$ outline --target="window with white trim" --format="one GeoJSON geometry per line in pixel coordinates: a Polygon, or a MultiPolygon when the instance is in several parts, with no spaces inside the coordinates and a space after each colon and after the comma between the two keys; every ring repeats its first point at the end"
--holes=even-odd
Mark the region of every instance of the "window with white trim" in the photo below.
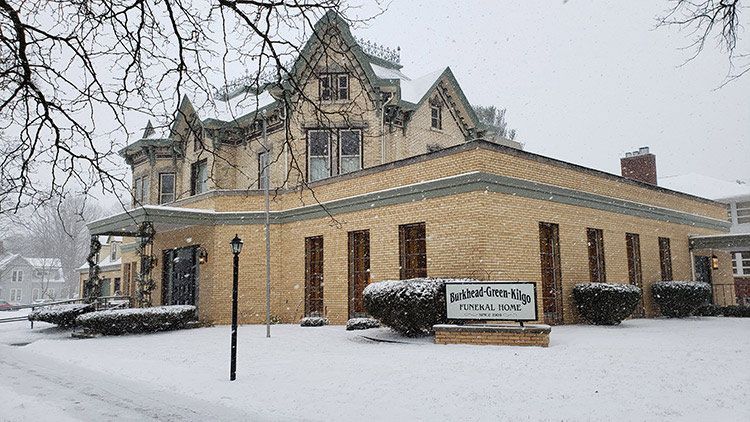
{"type": "Polygon", "coordinates": [[[12,302],[20,302],[22,299],[22,290],[20,289],[10,289],[10,296],[9,301],[12,302]]]}
{"type": "Polygon", "coordinates": [[[32,301],[36,301],[39,300],[40,296],[40,291],[38,288],[34,288],[33,290],[32,288],[32,301]]]}
{"type": "Polygon", "coordinates": [[[326,178],[331,176],[331,132],[327,130],[310,130],[308,133],[308,180],[312,182],[326,178]]]}
{"type": "Polygon", "coordinates": [[[362,134],[361,130],[356,130],[348,129],[339,131],[339,173],[343,174],[362,169],[362,134]]]}
{"type": "Polygon", "coordinates": [[[159,173],[159,203],[163,204],[175,201],[175,173],[169,172],[171,173],[159,173]]]}
{"type": "Polygon", "coordinates": [[[134,205],[142,205],[147,203],[149,196],[150,182],[148,176],[145,176],[134,179],[134,205]]]}
{"type": "Polygon", "coordinates": [[[732,254],[732,261],[733,275],[738,276],[750,276],[750,252],[737,252],[732,254]]]}
{"type": "Polygon", "coordinates": [[[22,270],[13,270],[12,273],[12,282],[17,283],[19,283],[23,281],[23,278],[24,274],[22,270]]]}
{"type": "Polygon", "coordinates": [[[743,202],[736,202],[736,208],[737,224],[746,224],[750,223],[750,201],[743,202]]]}
{"type": "Polygon", "coordinates": [[[207,191],[208,172],[207,159],[203,159],[191,165],[191,195],[199,194],[207,191]]]}

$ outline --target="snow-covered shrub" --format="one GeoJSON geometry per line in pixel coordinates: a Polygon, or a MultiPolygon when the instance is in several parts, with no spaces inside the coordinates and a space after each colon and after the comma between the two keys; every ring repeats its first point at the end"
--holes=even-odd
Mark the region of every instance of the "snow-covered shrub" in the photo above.
{"type": "Polygon", "coordinates": [[[196,320],[196,307],[191,305],[174,305],[145,308],[138,308],[98,311],[85,314],[77,317],[77,324],[90,332],[106,335],[112,335],[133,334],[171,330],[183,328],[190,322],[196,320]]]}
{"type": "Polygon", "coordinates": [[[685,281],[662,281],[653,283],[651,288],[654,301],[658,305],[662,315],[669,317],[673,317],[678,318],[690,316],[701,306],[709,302],[711,295],[711,288],[709,283],[685,281]]]}
{"type": "Polygon", "coordinates": [[[723,315],[723,307],[718,305],[712,304],[709,303],[701,306],[696,309],[693,313],[694,316],[702,316],[706,317],[721,316],[723,315]]]}
{"type": "Polygon", "coordinates": [[[411,279],[409,280],[385,281],[373,283],[367,286],[364,291],[364,304],[368,313],[385,325],[406,336],[417,336],[431,334],[433,325],[446,322],[445,291],[445,279],[411,279]]]}
{"type": "Polygon", "coordinates": [[[321,317],[305,317],[300,320],[300,326],[305,327],[315,327],[324,326],[328,324],[328,319],[321,317]]]}
{"type": "Polygon", "coordinates": [[[372,328],[376,328],[380,327],[379,321],[373,318],[353,318],[348,320],[346,326],[346,330],[364,330],[372,328]]]}
{"type": "Polygon", "coordinates": [[[41,321],[57,325],[61,327],[74,327],[78,316],[86,313],[93,312],[95,308],[93,304],[87,304],[78,303],[74,304],[66,304],[54,305],[34,310],[28,316],[29,321],[41,321]]]}
{"type": "Polygon", "coordinates": [[[615,325],[619,324],[633,313],[641,297],[641,289],[636,286],[628,284],[587,283],[575,285],[573,289],[573,297],[578,311],[583,318],[589,322],[598,325],[615,325]]]}
{"type": "Polygon", "coordinates": [[[742,305],[729,305],[731,306],[726,306],[721,309],[722,314],[726,317],[746,317],[744,318],[750,317],[750,306],[742,305]]]}

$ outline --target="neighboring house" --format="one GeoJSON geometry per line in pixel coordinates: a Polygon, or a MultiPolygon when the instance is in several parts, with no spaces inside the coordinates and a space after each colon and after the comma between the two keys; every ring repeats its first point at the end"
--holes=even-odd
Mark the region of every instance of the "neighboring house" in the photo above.
{"type": "Polygon", "coordinates": [[[71,294],[65,283],[59,259],[47,258],[29,258],[16,254],[5,254],[0,256],[0,300],[4,300],[16,305],[29,304],[44,300],[50,301],[69,298],[71,294]]]}
{"type": "MultiPolygon", "coordinates": [[[[186,97],[168,134],[158,135],[150,124],[142,138],[121,151],[133,171],[134,209],[88,223],[92,235],[126,236],[120,273],[130,286],[140,261],[132,244],[145,224],[154,226],[153,244],[143,241],[145,254],[154,256],[152,304],[194,304],[204,322],[227,323],[231,316],[232,256],[229,242],[237,233],[245,242],[239,257],[241,323],[264,321],[265,287],[264,183],[273,187],[269,218],[271,225],[271,314],[289,323],[303,316],[324,315],[334,324],[366,313],[361,292],[369,282],[430,276],[532,281],[537,283],[539,321],[557,324],[578,321],[571,293],[576,282],[632,283],[644,288],[644,302],[637,315],[655,315],[648,290],[653,281],[691,279],[693,257],[712,256],[712,251],[690,246],[696,236],[722,235],[729,231],[724,204],[635,180],[637,169],[622,177],[479,139],[484,133],[452,72],[448,68],[414,79],[405,76],[394,55],[372,52],[366,43],[353,39],[347,24],[331,11],[315,25],[315,32],[297,60],[290,80],[279,86],[265,86],[256,96],[252,88],[240,86],[225,98],[235,107],[222,115],[213,110],[195,110],[186,97]],[[267,148],[261,143],[264,121],[270,135],[267,148]],[[296,102],[303,94],[315,103],[296,102]],[[334,111],[322,120],[319,110],[334,111]]],[[[728,253],[718,252],[720,266],[713,274],[714,289],[735,293],[728,253]]],[[[714,295],[717,303],[727,304],[726,295],[714,295]]]]}
{"type": "MultiPolygon", "coordinates": [[[[99,277],[101,280],[98,296],[108,296],[128,294],[122,290],[127,287],[122,285],[122,237],[116,236],[99,236],[99,240],[102,246],[98,256],[97,262],[100,270],[99,277]]],[[[89,274],[89,267],[88,263],[84,263],[78,270],[79,276],[79,293],[80,297],[84,297],[84,286],[89,274]]]]}
{"type": "MultiPolygon", "coordinates": [[[[730,233],[740,235],[750,234],[750,184],[744,181],[737,181],[731,182],[693,173],[682,175],[659,178],[660,185],[676,190],[686,192],[720,202],[727,205],[727,216],[731,224],[730,233]]],[[[735,284],[735,293],[738,303],[750,305],[750,247],[731,250],[732,258],[732,266],[735,284]]]]}

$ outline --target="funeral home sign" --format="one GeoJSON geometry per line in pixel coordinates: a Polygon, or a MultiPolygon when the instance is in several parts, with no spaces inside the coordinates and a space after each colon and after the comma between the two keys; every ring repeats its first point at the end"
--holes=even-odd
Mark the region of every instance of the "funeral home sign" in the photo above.
{"type": "Polygon", "coordinates": [[[446,296],[447,316],[448,320],[496,320],[519,321],[532,321],[537,320],[536,284],[532,282],[447,282],[446,287],[446,296]]]}

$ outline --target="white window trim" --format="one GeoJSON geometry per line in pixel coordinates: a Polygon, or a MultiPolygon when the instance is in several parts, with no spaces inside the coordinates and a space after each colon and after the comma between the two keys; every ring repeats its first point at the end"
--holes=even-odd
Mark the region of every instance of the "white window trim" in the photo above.
{"type": "Polygon", "coordinates": [[[23,282],[24,274],[23,270],[13,270],[12,275],[12,280],[10,280],[14,283],[21,283],[23,282]]]}
{"type": "Polygon", "coordinates": [[[442,119],[442,106],[438,105],[435,105],[431,104],[430,107],[430,113],[431,129],[441,131],[443,130],[442,119]],[[433,119],[432,114],[433,110],[437,110],[438,114],[437,118],[438,122],[438,126],[433,126],[433,119]]]}
{"type": "MultiPolygon", "coordinates": [[[[312,182],[314,181],[323,180],[332,176],[333,169],[332,168],[332,140],[334,132],[329,129],[311,129],[307,131],[307,173],[308,181],[312,182]],[[312,156],[310,155],[311,148],[310,135],[315,132],[324,132],[328,134],[328,154],[327,159],[328,169],[328,173],[326,177],[320,179],[312,180],[311,174],[312,174],[310,162],[312,156]]],[[[321,156],[315,156],[318,157],[323,157],[321,156]]]]}
{"type": "Polygon", "coordinates": [[[329,102],[348,101],[351,97],[351,79],[349,73],[345,72],[331,72],[329,73],[321,73],[318,78],[319,100],[323,102],[329,102]],[[346,78],[346,91],[347,95],[345,99],[339,96],[339,88],[340,90],[339,80],[342,76],[346,78]],[[328,88],[330,93],[329,98],[324,98],[323,93],[323,79],[328,79],[328,88]]]}
{"type": "MultiPolygon", "coordinates": [[[[340,129],[337,131],[338,149],[338,174],[347,174],[356,171],[363,169],[363,131],[360,129],[340,129]],[[341,140],[341,132],[359,132],[359,156],[358,154],[359,162],[359,168],[351,172],[345,173],[341,172],[342,166],[342,162],[344,157],[342,153],[342,147],[343,143],[341,140]]],[[[349,157],[354,157],[352,156],[346,156],[349,157]]]]}
{"type": "Polygon", "coordinates": [[[173,202],[176,200],[176,172],[163,172],[159,174],[159,204],[163,204],[173,202]],[[172,176],[172,193],[165,194],[162,189],[165,185],[162,179],[166,176],[172,176]],[[165,195],[172,195],[172,201],[164,201],[163,199],[165,195]]]}

